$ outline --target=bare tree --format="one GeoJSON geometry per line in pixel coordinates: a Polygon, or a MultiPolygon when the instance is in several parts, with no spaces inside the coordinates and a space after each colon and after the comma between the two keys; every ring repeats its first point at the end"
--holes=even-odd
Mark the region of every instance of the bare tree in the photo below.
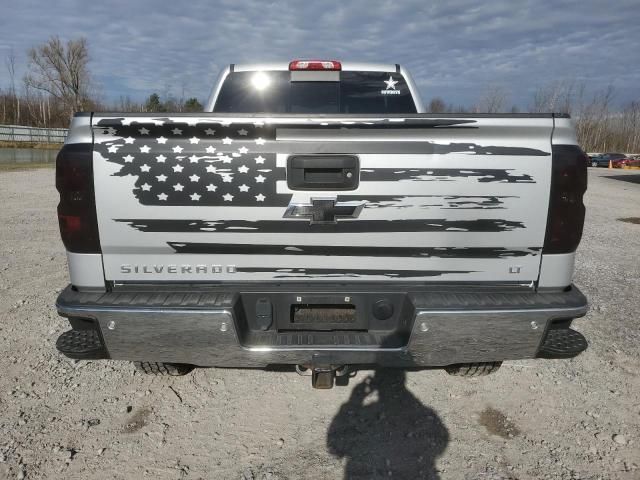
{"type": "Polygon", "coordinates": [[[429,113],[445,113],[447,109],[447,107],[443,99],[439,97],[435,97],[430,100],[430,101],[428,105],[427,110],[429,113]]]}
{"type": "MultiPolygon", "coordinates": [[[[13,115],[9,122],[14,123],[20,123],[20,111],[19,98],[16,94],[15,81],[15,69],[16,57],[12,48],[5,59],[5,64],[10,78],[9,95],[11,103],[11,111],[13,115]]],[[[7,122],[6,116],[6,112],[3,115],[3,121],[7,122]]]]}
{"type": "Polygon", "coordinates": [[[91,81],[88,66],[89,57],[86,39],[82,38],[67,41],[66,45],[55,35],[46,43],[30,49],[28,53],[29,63],[29,72],[25,78],[25,85],[47,93],[63,102],[66,112],[70,115],[75,111],[83,110],[87,102],[91,81]]]}
{"type": "Polygon", "coordinates": [[[533,96],[533,102],[529,110],[534,113],[547,113],[551,112],[560,113],[571,113],[579,105],[576,105],[577,101],[583,98],[585,88],[584,84],[576,85],[575,81],[568,81],[563,80],[553,82],[537,89],[533,96]]]}
{"type": "Polygon", "coordinates": [[[486,88],[480,98],[479,103],[474,107],[475,113],[495,113],[504,112],[507,107],[508,93],[503,87],[494,85],[486,88]]]}

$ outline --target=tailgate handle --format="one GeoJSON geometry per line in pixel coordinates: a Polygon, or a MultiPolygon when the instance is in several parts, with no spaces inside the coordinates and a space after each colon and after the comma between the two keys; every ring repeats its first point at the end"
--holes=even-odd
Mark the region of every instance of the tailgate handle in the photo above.
{"type": "Polygon", "coordinates": [[[357,156],[351,155],[297,155],[288,157],[287,166],[287,182],[290,189],[295,190],[354,190],[358,187],[359,179],[359,160],[357,156]]]}

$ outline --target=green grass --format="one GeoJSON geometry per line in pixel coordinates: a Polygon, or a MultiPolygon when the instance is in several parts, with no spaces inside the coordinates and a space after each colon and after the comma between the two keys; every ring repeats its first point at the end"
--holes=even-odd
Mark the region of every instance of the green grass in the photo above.
{"type": "Polygon", "coordinates": [[[0,172],[15,171],[19,171],[35,169],[46,168],[55,168],[55,162],[49,162],[45,163],[41,162],[28,163],[8,163],[6,164],[0,163],[0,172]]]}
{"type": "Polygon", "coordinates": [[[63,144],[61,143],[50,143],[28,142],[4,141],[0,141],[0,148],[30,148],[37,149],[58,150],[62,148],[63,144]]]}

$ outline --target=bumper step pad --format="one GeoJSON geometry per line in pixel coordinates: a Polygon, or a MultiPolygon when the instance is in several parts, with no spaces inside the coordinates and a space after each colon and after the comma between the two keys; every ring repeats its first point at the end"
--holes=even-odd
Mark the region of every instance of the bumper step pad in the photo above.
{"type": "Polygon", "coordinates": [[[70,358],[75,359],[104,359],[109,358],[98,331],[93,329],[87,329],[85,330],[71,330],[63,333],[58,339],[56,343],[56,347],[61,353],[70,358]]]}
{"type": "Polygon", "coordinates": [[[582,334],[569,328],[562,329],[553,329],[549,331],[537,355],[539,358],[556,359],[572,358],[578,355],[588,347],[587,341],[582,334]]]}

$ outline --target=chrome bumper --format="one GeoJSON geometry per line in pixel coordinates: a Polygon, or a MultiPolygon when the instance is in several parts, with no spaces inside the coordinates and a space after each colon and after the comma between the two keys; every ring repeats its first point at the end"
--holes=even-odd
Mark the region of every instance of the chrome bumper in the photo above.
{"type": "Polygon", "coordinates": [[[405,345],[388,347],[382,335],[376,345],[358,343],[359,334],[340,332],[325,333],[322,344],[314,343],[314,332],[290,332],[282,335],[272,344],[248,344],[239,328],[237,304],[239,294],[234,292],[141,292],[79,293],[68,286],[58,298],[57,307],[59,314],[70,319],[74,328],[83,323],[89,328],[98,328],[109,359],[185,363],[203,366],[248,367],[264,367],[274,364],[368,364],[399,367],[442,366],[458,363],[495,361],[536,357],[548,329],[554,322],[570,320],[584,315],[587,310],[587,300],[575,286],[565,292],[542,293],[528,292],[451,292],[441,291],[407,292],[414,309],[408,340],[405,345]]]}

